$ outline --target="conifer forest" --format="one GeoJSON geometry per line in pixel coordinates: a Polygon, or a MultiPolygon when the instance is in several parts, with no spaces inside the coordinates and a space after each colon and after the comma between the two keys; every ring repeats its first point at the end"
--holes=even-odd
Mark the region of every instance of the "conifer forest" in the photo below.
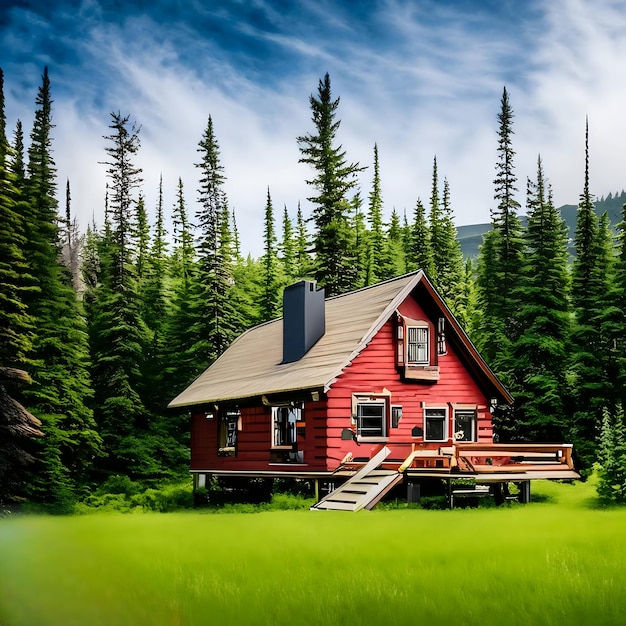
{"type": "Polygon", "coordinates": [[[617,224],[596,209],[589,172],[589,130],[573,243],[558,209],[540,155],[533,179],[518,181],[515,168],[514,110],[505,87],[493,125],[494,169],[492,222],[476,258],[464,258],[457,235],[450,182],[439,171],[442,164],[433,159],[431,185],[407,212],[386,214],[378,161],[385,158],[372,139],[372,163],[354,163],[340,143],[340,102],[326,73],[309,98],[310,124],[296,138],[303,173],[302,192],[312,211],[273,199],[270,188],[262,199],[263,254],[255,259],[240,247],[236,215],[223,189],[228,175],[220,159],[219,131],[210,116],[198,135],[195,180],[178,180],[175,206],[164,206],[161,180],[157,207],[146,207],[137,155],[141,149],[140,120],[118,112],[103,121],[102,162],[108,181],[102,192],[105,220],[81,230],[72,207],[71,180],[58,182],[55,168],[53,88],[46,68],[34,101],[30,135],[19,120],[10,130],[5,116],[4,77],[0,69],[0,503],[31,502],[64,512],[112,477],[124,477],[145,485],[159,485],[189,475],[189,415],[166,409],[168,402],[214,361],[243,330],[281,315],[282,288],[304,278],[317,281],[330,297],[422,268],[493,370],[516,398],[513,408],[494,412],[494,424],[499,442],[572,442],[576,466],[584,477],[598,470],[600,495],[611,502],[626,502],[626,203],[617,224]],[[360,189],[356,175],[367,167],[372,186],[360,189]]]}

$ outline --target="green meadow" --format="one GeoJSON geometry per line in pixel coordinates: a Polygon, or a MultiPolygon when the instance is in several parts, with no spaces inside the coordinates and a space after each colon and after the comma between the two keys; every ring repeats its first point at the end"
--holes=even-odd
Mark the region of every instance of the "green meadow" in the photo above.
{"type": "Polygon", "coordinates": [[[433,624],[462,625],[623,624],[626,617],[626,509],[597,508],[592,484],[534,484],[535,501],[528,505],[436,511],[399,507],[355,513],[299,510],[246,513],[183,512],[179,513],[98,514],[67,517],[11,516],[0,520],[0,626],[104,626],[260,624],[283,625],[312,624],[433,624]]]}

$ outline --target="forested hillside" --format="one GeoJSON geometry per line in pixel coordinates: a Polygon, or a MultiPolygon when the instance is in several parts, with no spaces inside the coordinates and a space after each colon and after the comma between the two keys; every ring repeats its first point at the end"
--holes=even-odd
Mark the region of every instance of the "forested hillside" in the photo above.
{"type": "Polygon", "coordinates": [[[384,212],[384,184],[378,167],[384,156],[372,140],[372,164],[353,163],[340,142],[339,99],[332,94],[330,76],[324,76],[309,100],[311,123],[297,139],[303,174],[303,194],[313,207],[309,216],[300,205],[288,208],[267,189],[262,219],[263,255],[255,259],[241,249],[235,213],[223,188],[228,174],[221,162],[219,132],[210,116],[198,135],[195,180],[178,181],[175,206],[164,206],[161,181],[157,207],[146,207],[141,170],[136,164],[141,145],[140,121],[119,113],[111,113],[102,156],[108,182],[101,195],[107,211],[104,221],[79,232],[71,201],[71,180],[58,184],[53,156],[54,131],[52,90],[47,69],[34,102],[34,119],[28,142],[19,120],[10,134],[4,112],[3,77],[0,73],[0,367],[29,373],[33,383],[16,386],[3,379],[0,397],[0,501],[28,500],[64,510],[112,477],[126,477],[150,486],[188,472],[189,416],[166,410],[167,403],[214,360],[245,329],[281,314],[282,288],[302,278],[316,279],[331,296],[423,268],[490,364],[517,399],[514,408],[499,407],[493,416],[500,441],[567,441],[575,444],[576,463],[585,474],[598,459],[602,462],[602,487],[607,499],[626,499],[626,434],[622,407],[626,394],[626,213],[624,192],[595,203],[586,166],[578,207],[555,209],[540,157],[535,176],[520,193],[514,167],[513,110],[505,88],[493,133],[497,153],[494,206],[489,227],[472,233],[477,258],[464,259],[462,243],[471,227],[455,228],[452,182],[440,173],[442,165],[433,157],[432,184],[410,213],[384,212]],[[41,425],[27,433],[10,427],[16,401],[41,425]],[[356,175],[369,165],[371,187],[360,190],[356,175]]]}

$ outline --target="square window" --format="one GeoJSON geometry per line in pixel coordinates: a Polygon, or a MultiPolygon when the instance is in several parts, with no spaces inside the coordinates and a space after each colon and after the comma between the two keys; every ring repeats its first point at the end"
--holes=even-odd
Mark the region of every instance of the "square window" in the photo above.
{"type": "Polygon", "coordinates": [[[357,404],[357,436],[365,438],[378,437],[386,437],[386,403],[383,401],[372,401],[370,402],[361,402],[357,404]]]}
{"type": "Polygon", "coordinates": [[[424,441],[445,441],[448,439],[447,432],[447,420],[446,409],[442,408],[428,409],[428,408],[424,410],[424,422],[425,428],[424,441]]]}
{"type": "Polygon", "coordinates": [[[476,441],[476,411],[472,410],[457,410],[454,415],[454,437],[455,441],[476,441]]]}

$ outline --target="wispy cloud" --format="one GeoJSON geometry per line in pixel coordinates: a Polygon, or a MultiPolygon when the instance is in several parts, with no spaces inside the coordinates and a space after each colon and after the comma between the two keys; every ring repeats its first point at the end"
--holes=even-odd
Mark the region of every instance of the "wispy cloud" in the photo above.
{"type": "MultiPolygon", "coordinates": [[[[159,174],[164,176],[166,208],[172,207],[177,177],[183,177],[190,211],[195,210],[197,144],[211,114],[220,145],[230,201],[236,210],[244,248],[260,255],[263,207],[268,184],[276,207],[286,204],[291,212],[311,194],[304,181],[311,174],[298,160],[297,136],[313,129],[307,100],[326,70],[330,73],[335,95],[341,97],[339,138],[351,160],[370,165],[374,142],[379,144],[385,209],[412,212],[416,199],[430,194],[432,159],[437,154],[441,177],[448,176],[458,223],[487,222],[492,201],[499,98],[506,83],[515,113],[515,145],[520,190],[527,175],[534,175],[537,155],[540,151],[558,203],[576,202],[582,183],[584,116],[591,116],[592,184],[598,195],[623,187],[626,126],[623,115],[626,84],[626,40],[621,36],[626,26],[626,9],[621,2],[606,0],[532,0],[528,2],[413,1],[391,0],[353,4],[310,1],[287,6],[266,0],[247,3],[156,3],[144,12],[135,11],[130,2],[115,14],[107,2],[86,1],[73,8],[61,2],[11,11],[9,27],[0,27],[0,44],[11,53],[4,65],[8,121],[21,117],[27,128],[32,117],[34,97],[44,63],[49,65],[55,102],[55,154],[62,190],[66,176],[71,179],[73,204],[85,225],[94,211],[101,220],[104,194],[104,142],[112,110],[128,114],[142,126],[139,165],[143,167],[148,207],[155,207],[159,174]]],[[[363,197],[370,190],[371,170],[361,176],[363,197]]]]}

